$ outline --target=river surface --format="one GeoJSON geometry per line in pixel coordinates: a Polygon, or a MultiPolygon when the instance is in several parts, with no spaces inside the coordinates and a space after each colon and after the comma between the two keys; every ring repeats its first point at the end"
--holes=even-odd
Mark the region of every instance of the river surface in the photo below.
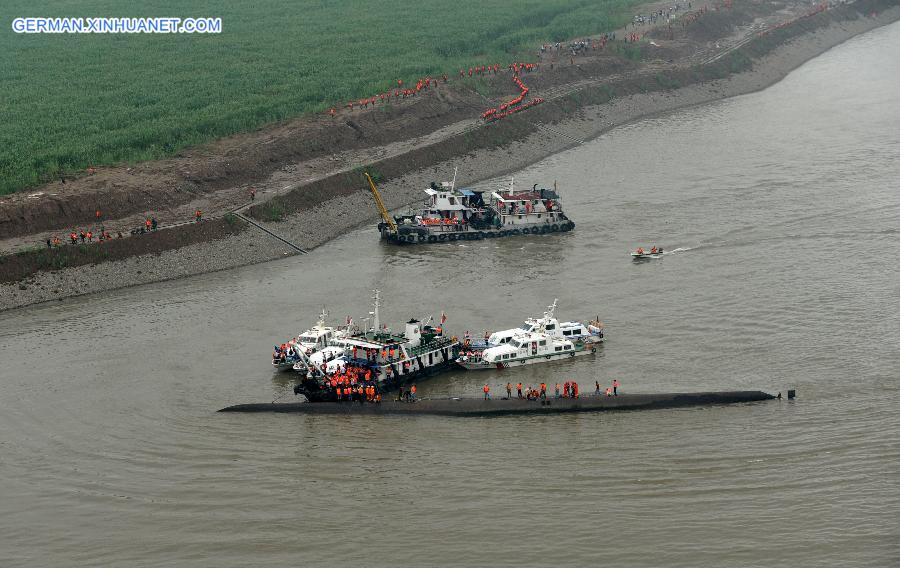
{"type": "Polygon", "coordinates": [[[374,226],[359,230],[301,257],[168,283],[156,284],[3,313],[0,328],[0,566],[537,566],[898,566],[900,556],[900,23],[856,38],[807,64],[766,91],[635,123],[515,174],[523,184],[558,182],[568,213],[579,224],[574,232],[539,238],[399,249],[378,243],[374,226]],[[435,417],[349,417],[216,414],[229,404],[293,398],[287,378],[273,376],[268,365],[272,345],[310,326],[324,304],[337,319],[365,316],[374,287],[383,291],[382,321],[395,323],[447,312],[451,332],[514,327],[558,298],[561,318],[603,318],[609,340],[596,356],[522,370],[448,374],[419,385],[421,396],[478,395],[485,380],[498,392],[506,382],[577,379],[584,392],[618,378],[626,392],[797,388],[799,399],[723,407],[625,413],[470,419],[435,417]],[[655,243],[673,252],[658,261],[632,263],[628,251],[655,243]]]}

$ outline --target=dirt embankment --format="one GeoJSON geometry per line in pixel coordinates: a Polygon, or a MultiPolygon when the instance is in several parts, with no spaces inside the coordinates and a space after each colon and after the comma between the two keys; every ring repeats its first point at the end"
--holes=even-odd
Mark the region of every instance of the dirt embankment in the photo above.
{"type": "Polygon", "coordinates": [[[736,2],[733,8],[694,14],[669,26],[635,29],[649,41],[633,44],[617,43],[571,60],[567,54],[547,55],[537,71],[522,75],[533,95],[545,97],[545,103],[493,124],[481,125],[479,112],[518,93],[507,71],[470,82],[453,78],[417,97],[363,111],[342,109],[336,117],[309,117],[247,135],[233,137],[165,161],[104,170],[80,179],[39,189],[40,196],[16,195],[0,203],[0,252],[21,244],[42,243],[52,229],[64,237],[72,226],[87,224],[99,206],[110,228],[133,226],[150,213],[163,221],[188,219],[196,206],[215,217],[198,226],[189,223],[153,234],[110,241],[88,251],[75,247],[27,252],[0,258],[0,305],[1,309],[57,298],[222,269],[284,256],[296,252],[226,213],[239,208],[305,248],[312,248],[376,216],[359,171],[362,165],[379,176],[388,207],[398,207],[419,200],[421,186],[450,175],[457,164],[468,182],[504,174],[641,116],[748,92],[769,85],[806,60],[852,36],[899,18],[896,1],[863,0],[803,18],[809,5],[736,2]],[[250,183],[260,191],[256,203],[250,208],[247,192],[250,183]],[[632,60],[637,48],[642,52],[642,64],[632,60]]]}

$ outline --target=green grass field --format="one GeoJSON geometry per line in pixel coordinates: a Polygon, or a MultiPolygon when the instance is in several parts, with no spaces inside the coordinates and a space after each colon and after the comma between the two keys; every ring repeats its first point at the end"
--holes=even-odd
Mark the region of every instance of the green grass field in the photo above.
{"type": "Polygon", "coordinates": [[[179,149],[379,92],[393,85],[398,78],[408,81],[481,63],[508,63],[515,57],[533,60],[540,43],[611,30],[627,20],[635,0],[419,0],[415,2],[338,0],[262,0],[254,3],[164,0],[124,7],[121,0],[47,0],[39,3],[8,0],[3,3],[0,37],[0,195],[38,184],[64,173],[83,170],[87,166],[139,161],[169,156],[179,149]],[[164,34],[15,34],[10,27],[14,17],[222,17],[221,35],[164,34]]]}

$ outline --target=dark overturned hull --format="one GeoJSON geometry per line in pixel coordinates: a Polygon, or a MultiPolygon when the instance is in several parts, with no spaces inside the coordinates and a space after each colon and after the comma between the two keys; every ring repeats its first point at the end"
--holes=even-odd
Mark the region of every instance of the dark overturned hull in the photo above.
{"type": "Polygon", "coordinates": [[[386,223],[379,223],[378,227],[383,239],[393,243],[402,244],[429,244],[460,241],[470,241],[487,240],[499,238],[547,234],[571,231],[575,225],[570,219],[562,222],[552,223],[536,224],[519,228],[485,228],[479,229],[468,226],[453,227],[454,230],[442,230],[419,226],[409,226],[399,225],[397,233],[392,232],[386,223]]]}
{"type": "Polygon", "coordinates": [[[730,391],[724,392],[675,393],[661,394],[624,394],[612,397],[600,396],[587,396],[576,398],[549,398],[545,401],[520,399],[500,399],[486,400],[475,398],[422,399],[416,402],[400,402],[396,400],[386,400],[380,403],[330,402],[316,404],[302,403],[265,403],[236,405],[221,409],[220,412],[239,412],[258,413],[262,412],[342,415],[353,414],[380,415],[500,416],[505,415],[640,410],[747,403],[775,399],[773,395],[760,391],[730,391]]]}
{"type": "MultiPolygon", "coordinates": [[[[445,360],[435,365],[403,374],[399,374],[399,365],[393,365],[394,373],[391,378],[382,380],[378,384],[379,391],[384,397],[393,391],[397,391],[400,387],[410,385],[432,377],[456,366],[454,361],[455,355],[455,350],[448,350],[443,356],[445,360]]],[[[307,377],[302,380],[294,390],[295,394],[303,394],[309,401],[314,403],[331,402],[344,405],[346,401],[338,403],[334,392],[330,389],[323,387],[319,379],[307,377]]]]}

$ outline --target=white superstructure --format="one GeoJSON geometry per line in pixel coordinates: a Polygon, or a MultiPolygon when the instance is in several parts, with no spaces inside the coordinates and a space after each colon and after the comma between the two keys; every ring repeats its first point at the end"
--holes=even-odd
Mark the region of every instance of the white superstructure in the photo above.
{"type": "Polygon", "coordinates": [[[567,322],[561,323],[553,316],[558,302],[555,299],[542,318],[530,318],[519,328],[496,332],[490,335],[483,351],[464,351],[457,360],[458,364],[470,370],[513,367],[552,361],[595,352],[595,344],[603,340],[602,324],[595,322],[588,326],[577,322],[567,322]]]}

